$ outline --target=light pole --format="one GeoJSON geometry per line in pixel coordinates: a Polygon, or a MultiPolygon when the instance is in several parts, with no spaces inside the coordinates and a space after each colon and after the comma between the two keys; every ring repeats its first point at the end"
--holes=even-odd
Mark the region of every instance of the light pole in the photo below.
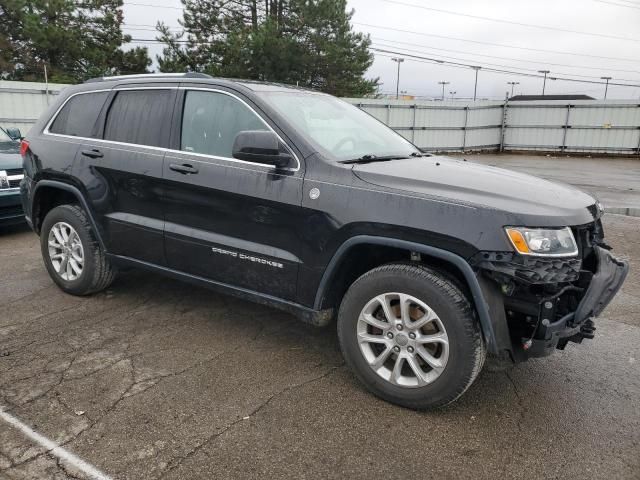
{"type": "Polygon", "coordinates": [[[539,70],[538,73],[543,73],[544,75],[543,85],[542,94],[544,97],[545,93],[546,83],[547,75],[551,72],[548,70],[539,70]]]}
{"type": "Polygon", "coordinates": [[[511,97],[513,97],[514,90],[514,86],[517,85],[519,85],[519,82],[511,81],[512,82],[507,82],[507,84],[511,85],[511,97]]]}
{"type": "Polygon", "coordinates": [[[601,77],[601,79],[606,80],[606,84],[605,89],[604,98],[606,101],[607,96],[608,86],[609,81],[613,78],[612,77],[608,77],[604,76],[606,77],[601,77]]]}
{"type": "Polygon", "coordinates": [[[478,71],[483,67],[479,66],[472,66],[471,68],[475,70],[475,79],[474,92],[474,96],[473,100],[476,101],[477,86],[478,78],[478,71]]]}
{"type": "Polygon", "coordinates": [[[450,82],[445,81],[441,81],[437,83],[441,85],[442,85],[442,95],[441,100],[444,100],[445,88],[445,86],[449,84],[450,82]]]}
{"type": "Polygon", "coordinates": [[[457,94],[457,91],[449,91],[450,95],[451,95],[451,99],[453,100],[455,95],[457,94]]]}
{"type": "Polygon", "coordinates": [[[404,60],[404,58],[397,57],[393,57],[391,61],[397,62],[397,74],[396,95],[396,99],[399,99],[399,89],[400,69],[400,65],[404,60]]]}

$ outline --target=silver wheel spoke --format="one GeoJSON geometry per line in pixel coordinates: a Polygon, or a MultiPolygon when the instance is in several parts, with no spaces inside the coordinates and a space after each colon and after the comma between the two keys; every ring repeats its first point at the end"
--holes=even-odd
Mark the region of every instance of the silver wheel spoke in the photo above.
{"type": "Polygon", "coordinates": [[[65,243],[64,239],[60,231],[60,226],[59,228],[57,225],[52,228],[52,231],[60,247],[65,243]]]}
{"type": "Polygon", "coordinates": [[[375,335],[362,332],[358,334],[359,341],[360,343],[364,342],[369,343],[386,344],[389,342],[388,341],[384,336],[380,335],[375,335]]]}
{"type": "Polygon", "coordinates": [[[373,368],[377,370],[379,368],[384,364],[392,352],[393,351],[391,347],[387,345],[387,348],[374,359],[370,364],[373,368]]]}
{"type": "Polygon", "coordinates": [[[396,319],[395,315],[394,315],[388,300],[389,295],[385,294],[386,295],[379,295],[376,299],[382,308],[386,318],[389,323],[396,319]]]}
{"type": "Polygon", "coordinates": [[[429,309],[423,316],[416,320],[411,323],[411,328],[414,329],[419,329],[423,327],[429,323],[437,319],[437,318],[433,312],[433,311],[429,309]]]}
{"type": "Polygon", "coordinates": [[[405,326],[409,326],[411,324],[410,307],[412,302],[410,297],[401,293],[399,296],[400,306],[401,318],[402,322],[405,326]]]}
{"type": "Polygon", "coordinates": [[[71,258],[69,261],[69,265],[70,265],[72,270],[75,275],[80,275],[82,271],[81,267],[79,265],[76,261],[75,259],[71,258]]]}
{"type": "Polygon", "coordinates": [[[398,356],[395,361],[394,367],[391,374],[391,380],[393,383],[397,383],[400,381],[402,369],[404,365],[405,359],[404,357],[400,356],[398,356]]]}
{"type": "Polygon", "coordinates": [[[424,373],[415,358],[412,356],[407,358],[407,363],[415,375],[419,387],[427,383],[424,377],[424,373]]]}
{"type": "Polygon", "coordinates": [[[432,368],[437,371],[440,371],[445,367],[440,359],[436,358],[424,349],[424,347],[419,347],[416,351],[419,356],[432,368]]]}
{"type": "Polygon", "coordinates": [[[367,313],[362,313],[361,318],[364,322],[372,326],[382,330],[386,330],[390,328],[391,324],[380,320],[367,313]]]}
{"type": "Polygon", "coordinates": [[[430,335],[421,335],[416,339],[416,343],[423,344],[441,343],[448,345],[448,338],[446,334],[442,332],[438,332],[438,333],[430,335]]]}

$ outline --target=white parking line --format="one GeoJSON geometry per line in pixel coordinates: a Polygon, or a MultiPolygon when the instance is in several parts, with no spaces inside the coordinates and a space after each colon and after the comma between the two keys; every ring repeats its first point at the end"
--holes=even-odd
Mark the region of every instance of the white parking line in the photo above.
{"type": "Polygon", "coordinates": [[[70,452],[64,448],[59,446],[54,442],[35,431],[15,417],[8,413],[0,405],[0,419],[4,421],[18,430],[33,441],[46,449],[48,453],[62,460],[67,464],[81,471],[90,478],[98,480],[111,480],[111,478],[70,452]]]}

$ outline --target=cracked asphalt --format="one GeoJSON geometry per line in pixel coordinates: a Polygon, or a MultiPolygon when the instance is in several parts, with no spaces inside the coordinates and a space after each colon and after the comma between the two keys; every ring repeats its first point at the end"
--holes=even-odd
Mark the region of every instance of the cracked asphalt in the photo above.
{"type": "MultiPolygon", "coordinates": [[[[36,235],[22,227],[0,230],[0,403],[10,414],[115,479],[370,478],[523,478],[640,479],[640,218],[606,215],[607,238],[617,253],[631,259],[632,269],[623,290],[597,322],[597,338],[505,371],[484,370],[470,390],[454,405],[436,412],[417,412],[390,405],[366,393],[343,365],[334,328],[318,329],[301,324],[287,314],[139,271],[124,272],[108,291],[83,299],[65,295],[52,284],[43,266],[36,235]]],[[[0,419],[0,479],[51,479],[86,478],[83,473],[52,455],[0,419]]]]}

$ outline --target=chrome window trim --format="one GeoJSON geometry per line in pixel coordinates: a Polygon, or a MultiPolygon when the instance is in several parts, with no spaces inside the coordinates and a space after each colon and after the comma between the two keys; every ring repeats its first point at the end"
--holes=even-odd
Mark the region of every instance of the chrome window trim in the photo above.
{"type": "Polygon", "coordinates": [[[46,125],[43,131],[43,134],[46,135],[58,136],[62,137],[80,139],[86,139],[89,137],[84,137],[76,136],[61,134],[50,132],[50,128],[59,114],[60,112],[69,101],[76,96],[85,94],[98,93],[109,92],[113,89],[100,89],[98,90],[92,90],[74,93],[64,100],[64,101],[52,116],[46,125]]]}
{"type": "Polygon", "coordinates": [[[296,162],[296,167],[288,167],[280,170],[294,172],[298,172],[301,167],[301,163],[296,153],[289,145],[264,119],[257,111],[241,98],[234,94],[215,87],[166,86],[140,87],[131,87],[124,86],[108,89],[102,89],[77,92],[69,96],[55,112],[43,130],[43,134],[45,135],[78,140],[84,140],[102,143],[155,150],[167,153],[179,153],[184,155],[195,156],[212,159],[263,167],[273,170],[273,165],[246,161],[234,158],[204,154],[160,147],[128,143],[94,138],[61,134],[50,132],[50,127],[66,104],[73,98],[78,95],[116,91],[149,90],[183,90],[206,91],[219,93],[230,96],[234,98],[243,104],[258,117],[258,118],[270,131],[274,133],[283,144],[289,150],[296,162]]]}

